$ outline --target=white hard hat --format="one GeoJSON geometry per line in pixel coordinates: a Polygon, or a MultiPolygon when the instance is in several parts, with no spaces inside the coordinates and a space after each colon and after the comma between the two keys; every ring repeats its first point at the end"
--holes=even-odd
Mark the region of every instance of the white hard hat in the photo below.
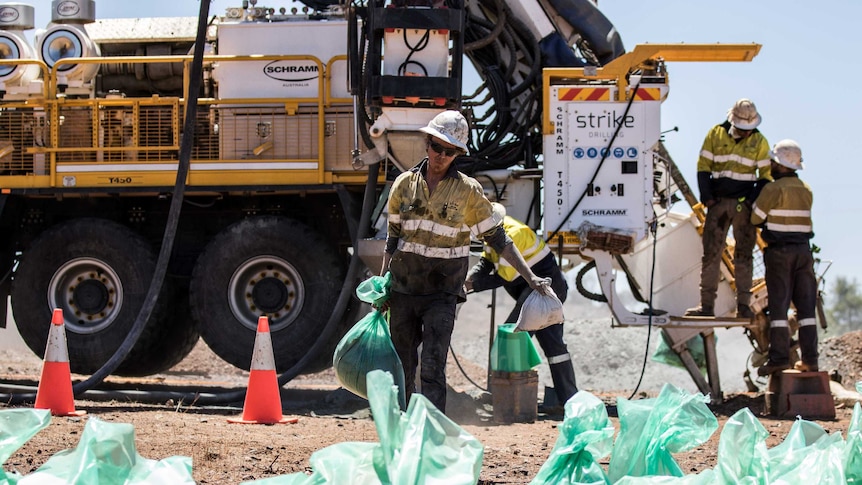
{"type": "Polygon", "coordinates": [[[801,149],[799,145],[794,140],[786,139],[776,143],[770,153],[770,158],[777,163],[793,170],[801,170],[804,168],[801,149]]]}
{"type": "Polygon", "coordinates": [[[496,202],[492,202],[492,209],[495,221],[496,220],[502,221],[506,215],[506,207],[501,204],[496,202]]]}
{"type": "Polygon", "coordinates": [[[758,113],[755,104],[750,100],[746,98],[742,98],[736,102],[732,108],[728,110],[728,115],[727,119],[735,128],[742,130],[752,130],[758,126],[761,122],[762,118],[758,113]]]}
{"type": "Polygon", "coordinates": [[[469,134],[469,129],[467,121],[460,112],[452,110],[448,110],[440,113],[431,120],[426,127],[420,128],[421,131],[452,145],[462,150],[465,154],[468,153],[467,143],[469,134]]]}

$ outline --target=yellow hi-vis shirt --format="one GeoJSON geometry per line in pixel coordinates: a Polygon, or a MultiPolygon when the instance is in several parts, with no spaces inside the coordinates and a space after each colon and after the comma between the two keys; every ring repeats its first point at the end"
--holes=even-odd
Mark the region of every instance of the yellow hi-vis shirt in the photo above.
{"type": "MultiPolygon", "coordinates": [[[[544,242],[530,227],[507,215],[503,221],[503,226],[506,233],[512,240],[523,256],[528,266],[532,267],[551,252],[544,242]]],[[[494,263],[497,274],[507,282],[511,282],[520,276],[516,269],[493,249],[487,246],[481,256],[494,263]]]]}
{"type": "Polygon", "coordinates": [[[813,236],[813,224],[811,214],[813,195],[811,188],[794,173],[777,177],[775,181],[765,185],[754,205],[751,216],[752,225],[762,225],[761,237],[768,245],[793,244],[806,244],[813,236]]]}
{"type": "Polygon", "coordinates": [[[464,297],[463,284],[468,270],[470,236],[495,242],[501,252],[509,241],[502,230],[501,221],[495,220],[490,201],[486,198],[479,182],[455,169],[454,164],[430,195],[424,175],[426,161],[416,167],[399,175],[393,183],[388,200],[388,239],[397,238],[397,247],[391,257],[389,270],[392,275],[392,291],[415,295],[426,295],[444,292],[464,297]]]}
{"type": "Polygon", "coordinates": [[[758,179],[771,180],[769,153],[769,145],[764,136],[758,131],[738,141],[729,134],[730,124],[726,122],[715,126],[709,131],[703,142],[697,165],[697,173],[709,172],[711,176],[711,187],[701,187],[701,191],[709,190],[711,194],[710,198],[734,198],[748,196],[758,179]]]}

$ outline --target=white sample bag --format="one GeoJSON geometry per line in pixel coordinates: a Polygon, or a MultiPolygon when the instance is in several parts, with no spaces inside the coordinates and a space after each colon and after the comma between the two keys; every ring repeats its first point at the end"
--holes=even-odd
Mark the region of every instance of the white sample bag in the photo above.
{"type": "Polygon", "coordinates": [[[518,320],[514,331],[537,331],[552,325],[562,323],[564,319],[562,303],[553,291],[551,287],[551,280],[546,278],[546,283],[542,285],[541,291],[537,290],[533,291],[526,299],[522,306],[518,320]]]}

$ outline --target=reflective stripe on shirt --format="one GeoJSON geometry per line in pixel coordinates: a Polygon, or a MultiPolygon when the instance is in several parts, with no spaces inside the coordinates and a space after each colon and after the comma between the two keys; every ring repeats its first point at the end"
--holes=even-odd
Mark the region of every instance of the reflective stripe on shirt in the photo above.
{"type": "Polygon", "coordinates": [[[751,222],[756,225],[763,225],[764,229],[761,233],[762,238],[768,245],[779,244],[794,244],[807,242],[813,235],[813,224],[811,216],[811,209],[813,201],[813,195],[810,188],[794,174],[777,177],[774,182],[766,184],[755,202],[752,211],[751,222]]]}
{"type": "Polygon", "coordinates": [[[733,161],[749,167],[756,167],[765,165],[761,162],[768,162],[768,160],[759,161],[745,157],[735,153],[724,155],[720,155],[716,156],[708,150],[703,150],[700,155],[703,156],[718,163],[724,163],[733,161]]]}
{"type": "Polygon", "coordinates": [[[811,225],[802,225],[782,224],[770,222],[768,221],[766,224],[766,228],[771,231],[780,232],[806,233],[811,232],[811,225]]]}
{"type": "Polygon", "coordinates": [[[729,124],[723,123],[713,127],[707,135],[702,146],[697,167],[697,172],[710,172],[714,180],[727,179],[742,182],[754,182],[759,179],[770,179],[769,145],[761,133],[756,131],[744,139],[735,140],[728,131],[729,124]]]}
{"type": "Polygon", "coordinates": [[[456,227],[449,226],[425,219],[411,219],[413,220],[404,221],[402,225],[402,231],[414,231],[421,230],[433,233],[433,234],[451,238],[454,238],[467,230],[466,226],[456,227]]]}
{"type": "Polygon", "coordinates": [[[398,249],[402,251],[411,253],[430,258],[447,259],[463,258],[469,256],[469,245],[460,247],[447,248],[439,247],[431,247],[417,243],[406,242],[403,240],[399,240],[398,245],[398,249]]]}

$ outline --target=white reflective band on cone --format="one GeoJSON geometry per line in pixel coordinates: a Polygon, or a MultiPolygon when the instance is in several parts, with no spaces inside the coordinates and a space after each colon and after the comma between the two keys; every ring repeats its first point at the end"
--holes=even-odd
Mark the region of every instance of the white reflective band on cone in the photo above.
{"type": "Polygon", "coordinates": [[[275,370],[274,356],[271,339],[271,336],[269,332],[258,332],[255,339],[255,343],[250,370],[275,370]]]}

